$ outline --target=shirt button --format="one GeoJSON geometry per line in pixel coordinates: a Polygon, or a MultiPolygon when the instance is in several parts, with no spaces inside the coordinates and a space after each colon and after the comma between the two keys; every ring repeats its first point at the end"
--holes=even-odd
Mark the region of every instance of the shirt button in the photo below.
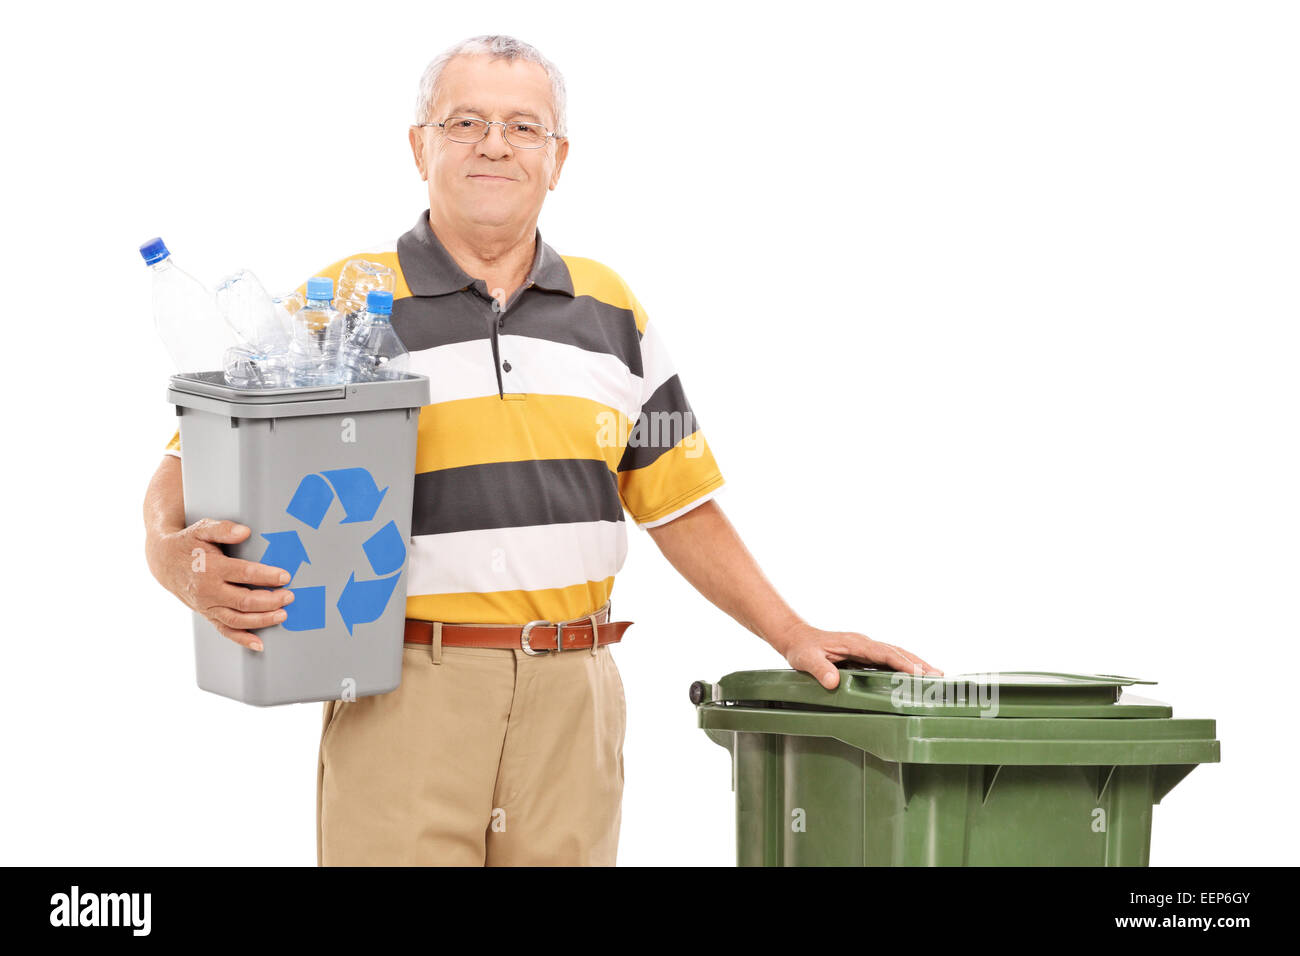
{"type": "Polygon", "coordinates": [[[506,372],[510,372],[512,367],[508,360],[503,362],[503,370],[506,372]]]}

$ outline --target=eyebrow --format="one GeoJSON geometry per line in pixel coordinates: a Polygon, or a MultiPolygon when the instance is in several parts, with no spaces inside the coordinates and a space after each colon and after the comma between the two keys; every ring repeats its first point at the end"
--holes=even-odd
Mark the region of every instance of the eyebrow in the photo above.
{"type": "MultiPolygon", "coordinates": [[[[460,105],[453,108],[448,115],[459,115],[472,114],[480,116],[486,116],[489,111],[484,110],[480,107],[469,105],[460,105]]],[[[512,119],[518,117],[526,117],[538,122],[542,122],[541,117],[531,111],[525,110],[516,110],[508,114],[507,118],[512,119]]]]}

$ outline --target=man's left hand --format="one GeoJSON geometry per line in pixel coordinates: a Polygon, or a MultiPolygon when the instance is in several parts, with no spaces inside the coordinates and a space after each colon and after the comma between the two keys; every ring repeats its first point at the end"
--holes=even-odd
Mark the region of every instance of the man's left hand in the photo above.
{"type": "Polygon", "coordinates": [[[933,667],[919,657],[896,646],[875,641],[860,633],[821,630],[806,624],[798,624],[783,634],[774,645],[785,657],[791,667],[812,674],[828,691],[837,688],[840,679],[836,661],[851,660],[891,668],[897,671],[919,675],[925,674],[942,676],[943,672],[933,667]]]}

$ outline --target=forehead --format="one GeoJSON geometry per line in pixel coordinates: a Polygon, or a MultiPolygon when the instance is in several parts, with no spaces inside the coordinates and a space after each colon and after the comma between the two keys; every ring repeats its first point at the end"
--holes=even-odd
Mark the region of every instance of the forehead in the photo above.
{"type": "Polygon", "coordinates": [[[551,85],[545,70],[538,64],[520,60],[496,59],[486,55],[462,55],[449,60],[439,79],[435,109],[436,115],[443,116],[456,112],[471,112],[489,119],[508,119],[527,115],[547,124],[555,121],[551,85]]]}

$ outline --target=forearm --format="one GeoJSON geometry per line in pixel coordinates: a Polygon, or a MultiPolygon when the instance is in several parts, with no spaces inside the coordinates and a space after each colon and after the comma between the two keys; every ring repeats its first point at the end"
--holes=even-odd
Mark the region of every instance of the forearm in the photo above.
{"type": "Polygon", "coordinates": [[[146,493],[143,508],[143,514],[146,536],[146,556],[150,567],[157,577],[156,561],[162,536],[178,532],[186,526],[180,460],[168,454],[164,459],[151,480],[146,493]]]}
{"type": "Polygon", "coordinates": [[[648,532],[674,568],[706,598],[742,625],[784,654],[782,637],[794,626],[805,623],[779,595],[716,502],[710,500],[669,523],[648,532]]]}

